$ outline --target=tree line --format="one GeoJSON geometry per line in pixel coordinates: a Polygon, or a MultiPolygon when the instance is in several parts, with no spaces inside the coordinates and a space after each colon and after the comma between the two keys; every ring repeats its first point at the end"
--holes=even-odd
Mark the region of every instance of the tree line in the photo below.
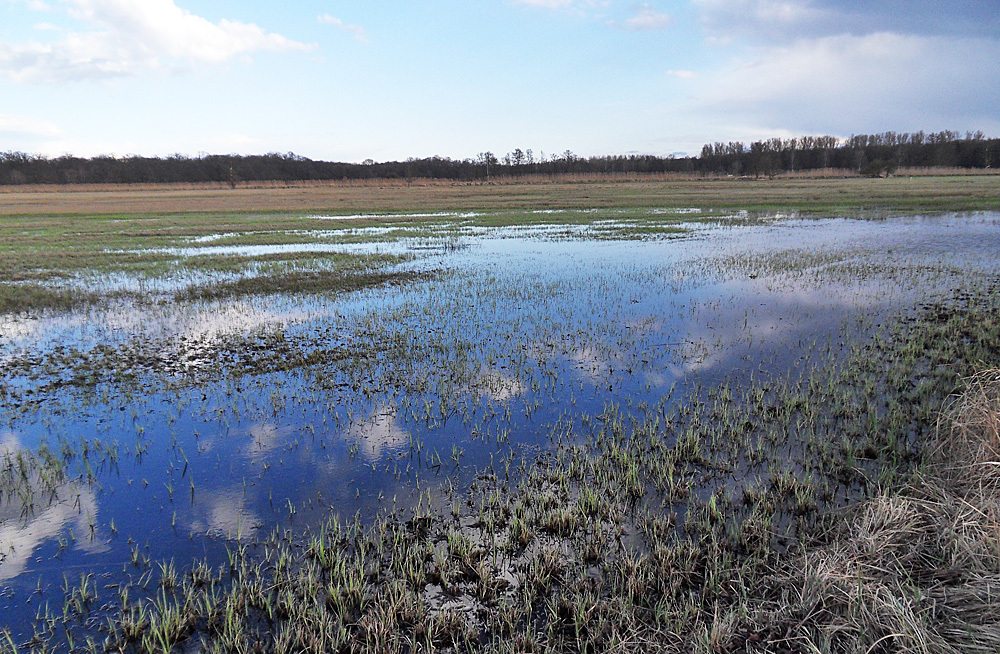
{"type": "Polygon", "coordinates": [[[262,155],[205,155],[193,157],[178,154],[163,158],[132,155],[123,157],[103,156],[84,158],[68,155],[52,158],[20,152],[0,152],[0,184],[119,184],[216,182],[233,184],[251,181],[311,181],[424,178],[469,181],[489,181],[496,178],[531,175],[683,173],[767,177],[781,173],[831,168],[851,170],[869,176],[891,175],[899,168],[926,167],[993,168],[1000,165],[1000,139],[985,137],[982,132],[964,133],[944,131],[935,133],[885,133],[838,138],[830,136],[807,136],[789,139],[774,138],[750,143],[736,142],[706,144],[698,157],[631,155],[579,157],[570,150],[548,156],[520,147],[502,156],[484,151],[475,157],[459,160],[438,156],[400,161],[349,163],[312,160],[292,153],[270,153],[262,155]]]}
{"type": "Polygon", "coordinates": [[[926,134],[922,131],[913,133],[886,132],[881,134],[857,135],[844,139],[828,136],[810,136],[788,139],[774,138],[746,145],[740,142],[705,144],[698,159],[700,171],[735,175],[772,176],[778,173],[832,168],[850,170],[869,176],[891,175],[899,168],[940,167],[977,168],[992,168],[1000,165],[1000,139],[987,139],[982,132],[957,133],[952,130],[926,134]]]}

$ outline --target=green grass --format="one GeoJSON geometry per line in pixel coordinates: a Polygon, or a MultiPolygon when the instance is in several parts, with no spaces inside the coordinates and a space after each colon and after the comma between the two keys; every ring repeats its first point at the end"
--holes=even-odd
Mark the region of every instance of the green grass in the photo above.
{"type": "Polygon", "coordinates": [[[15,284],[0,284],[0,313],[17,313],[36,310],[40,308],[51,308],[67,310],[79,307],[98,300],[98,295],[91,293],[53,288],[35,283],[19,283],[15,284]]]}
{"type": "Polygon", "coordinates": [[[262,295],[284,293],[295,294],[341,293],[390,284],[401,284],[426,278],[428,274],[421,274],[410,272],[348,272],[341,271],[299,271],[255,277],[195,286],[175,294],[175,299],[180,302],[196,300],[212,300],[230,297],[241,297],[251,295],[262,295]]]}
{"type": "MultiPolygon", "coordinates": [[[[929,177],[878,179],[677,180],[668,182],[514,184],[490,186],[443,185],[418,188],[317,188],[315,211],[333,214],[386,214],[376,217],[329,220],[295,212],[301,194],[282,200],[285,189],[272,189],[277,207],[251,212],[242,211],[112,214],[86,213],[86,202],[73,205],[83,210],[80,215],[44,213],[44,204],[33,214],[0,217],[0,283],[5,289],[7,310],[72,305],[63,289],[9,290],[17,282],[69,282],[76,278],[113,274],[147,277],[167,276],[184,270],[241,273],[265,261],[271,264],[268,275],[321,269],[331,259],[355,256],[293,253],[254,258],[222,255],[183,257],[161,250],[182,247],[388,242],[405,238],[440,237],[461,232],[461,228],[540,225],[593,225],[593,238],[627,239],[683,235],[681,223],[696,221],[746,221],[777,212],[807,216],[881,217],[903,213],[990,210],[1000,209],[1000,176],[929,177]],[[466,212],[480,212],[475,216],[419,217],[407,213],[466,212]],[[353,231],[369,227],[390,228],[376,235],[353,231]],[[326,207],[321,203],[335,198],[344,201],[326,207]],[[668,213],[693,207],[698,213],[668,213]],[[200,242],[195,240],[213,235],[221,238],[200,242]]],[[[121,205],[149,193],[117,191],[121,205]]]]}

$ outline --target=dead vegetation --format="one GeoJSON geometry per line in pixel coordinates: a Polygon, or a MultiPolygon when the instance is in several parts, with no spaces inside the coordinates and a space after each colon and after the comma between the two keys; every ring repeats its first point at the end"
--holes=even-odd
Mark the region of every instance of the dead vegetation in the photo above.
{"type": "Polygon", "coordinates": [[[251,182],[232,188],[225,184],[163,184],[0,187],[0,216],[71,215],[75,216],[228,213],[312,213],[349,214],[357,212],[389,213],[435,211],[501,211],[505,210],[698,207],[706,210],[799,211],[821,215],[863,211],[967,211],[996,209],[1000,176],[993,171],[971,173],[960,169],[901,170],[892,178],[872,181],[849,171],[827,169],[757,180],[730,176],[594,174],[497,178],[489,182],[418,179],[400,180],[381,179],[326,182],[251,182]]]}
{"type": "Polygon", "coordinates": [[[996,611],[1000,584],[1000,369],[984,371],[969,379],[964,393],[954,398],[941,417],[936,441],[929,448],[927,465],[901,493],[888,490],[858,506],[822,546],[807,549],[785,565],[782,571],[770,578],[759,604],[748,612],[746,624],[734,629],[729,651],[776,652],[922,652],[974,653],[1000,651],[1000,616],[996,611]]]}

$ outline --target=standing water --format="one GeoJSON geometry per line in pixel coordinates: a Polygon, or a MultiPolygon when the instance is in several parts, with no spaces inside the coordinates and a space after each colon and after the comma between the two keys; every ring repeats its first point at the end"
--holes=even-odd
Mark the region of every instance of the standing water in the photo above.
{"type": "MultiPolygon", "coordinates": [[[[781,220],[753,225],[687,224],[685,231],[646,238],[593,238],[586,230],[547,226],[483,229],[417,242],[353,244],[349,248],[414,255],[399,268],[423,273],[416,281],[338,295],[285,293],[185,302],[126,299],[79,311],[0,317],[0,590],[0,625],[25,640],[36,614],[83,587],[102,605],[128,583],[152,590],[167,566],[187,574],[198,561],[215,568],[241,543],[253,547],[275,531],[291,538],[321,526],[331,515],[368,521],[380,514],[408,514],[428,491],[461,490],[502,469],[511,481],[522,463],[552,452],[564,441],[553,434],[581,433],[609,408],[641,421],[650,407],[757,380],[796,380],[820,362],[836,359],[886,325],[995,274],[1000,214],[976,214],[865,220],[781,220]]],[[[712,484],[727,485],[726,473],[717,473],[712,484]]]]}

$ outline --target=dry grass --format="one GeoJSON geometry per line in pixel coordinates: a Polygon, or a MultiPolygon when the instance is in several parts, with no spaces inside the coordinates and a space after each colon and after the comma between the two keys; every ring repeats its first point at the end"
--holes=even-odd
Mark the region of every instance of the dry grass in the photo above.
{"type": "Polygon", "coordinates": [[[491,184],[434,180],[377,180],[297,183],[253,182],[231,189],[219,184],[0,187],[0,215],[118,215],[214,212],[291,212],[364,213],[468,210],[489,211],[653,207],[698,207],[707,209],[796,210],[812,213],[823,213],[864,210],[950,211],[1000,208],[1000,175],[946,174],[958,171],[920,171],[920,176],[901,175],[888,179],[872,180],[844,171],[823,171],[760,180],[671,174],[649,175],[599,174],[551,177],[535,176],[493,180],[491,184]]]}
{"type": "Polygon", "coordinates": [[[928,468],[901,494],[884,493],[858,506],[825,546],[807,550],[766,583],[768,591],[751,613],[749,624],[737,630],[731,648],[752,651],[977,653],[1000,652],[1000,473],[1000,369],[976,374],[942,415],[937,441],[930,447],[928,468]]]}
{"type": "Polygon", "coordinates": [[[932,452],[931,465],[934,473],[955,490],[980,495],[996,495],[1000,489],[1000,370],[988,370],[969,379],[967,391],[954,399],[938,427],[939,437],[932,452]]]}

